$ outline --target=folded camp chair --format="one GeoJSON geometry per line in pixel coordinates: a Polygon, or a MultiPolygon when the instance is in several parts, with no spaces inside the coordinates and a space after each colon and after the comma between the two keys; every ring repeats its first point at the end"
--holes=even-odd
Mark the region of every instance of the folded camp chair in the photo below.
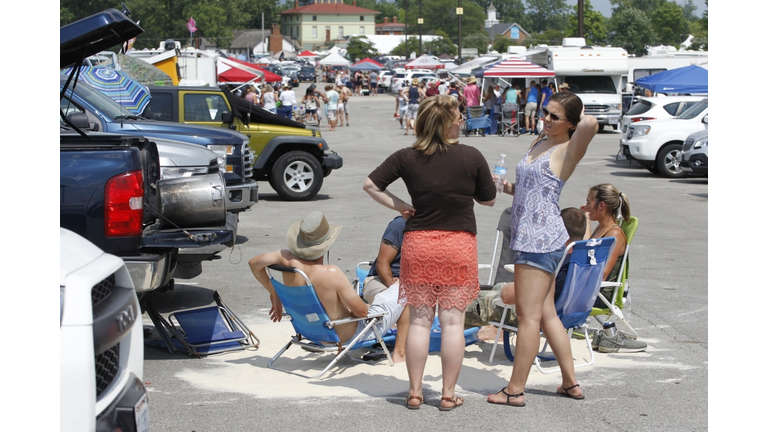
{"type": "MultiPolygon", "coordinates": [[[[572,334],[574,328],[581,328],[585,335],[587,348],[590,355],[590,360],[584,363],[573,365],[577,367],[591,365],[594,361],[594,355],[586,328],[586,321],[591,311],[601,285],[602,277],[606,262],[615,244],[615,238],[611,237],[583,240],[569,244],[555,272],[555,276],[559,271],[569,251],[571,251],[565,284],[555,307],[564,327],[568,330],[569,339],[572,334]]],[[[488,322],[498,328],[490,356],[490,362],[493,363],[496,347],[503,332],[504,336],[503,342],[505,354],[510,361],[514,361],[510,346],[510,332],[516,333],[519,328],[504,324],[507,315],[514,306],[502,303],[500,299],[496,299],[493,304],[504,308],[500,322],[488,322]]],[[[542,357],[548,346],[546,342],[539,354],[533,361],[541,373],[552,373],[560,368],[551,368],[545,371],[541,366],[541,360],[553,360],[553,357],[542,357]]]]}
{"type": "MultiPolygon", "coordinates": [[[[390,353],[386,345],[386,340],[375,325],[386,313],[372,314],[366,317],[352,317],[339,320],[331,321],[318,298],[314,288],[306,274],[297,268],[276,265],[268,266],[268,272],[272,284],[285,310],[284,316],[289,316],[296,333],[291,339],[268,363],[268,367],[307,378],[312,379],[321,377],[344,356],[358,362],[366,362],[354,358],[348,354],[351,350],[371,348],[378,343],[387,356],[390,366],[394,366],[390,353]],[[331,362],[320,372],[312,376],[307,376],[291,371],[277,368],[273,366],[276,360],[294,344],[301,346],[306,351],[321,353],[336,352],[331,362]],[[356,334],[354,338],[344,344],[340,341],[334,327],[338,325],[358,321],[367,321],[364,329],[356,334]],[[282,272],[293,272],[302,276],[307,284],[299,286],[287,286],[275,279],[269,269],[282,272]],[[361,337],[367,333],[371,328],[376,336],[375,339],[360,341],[361,337]]],[[[394,339],[394,335],[390,335],[387,339],[394,339]]]]}
{"type": "Polygon", "coordinates": [[[157,312],[149,298],[145,303],[147,312],[162,340],[146,341],[149,345],[164,346],[172,353],[179,351],[185,351],[197,357],[224,352],[244,349],[252,347],[258,347],[260,341],[223,301],[216,290],[212,296],[217,305],[171,313],[167,321],[157,312]]]}
{"type": "Polygon", "coordinates": [[[374,262],[375,261],[364,261],[356,264],[356,280],[354,286],[356,290],[358,295],[362,298],[363,292],[363,288],[365,280],[368,276],[370,269],[374,262]]]}
{"type": "Polygon", "coordinates": [[[634,328],[628,323],[622,311],[625,299],[629,292],[629,248],[638,226],[638,219],[633,216],[626,220],[622,221],[621,227],[625,234],[627,239],[627,244],[619,272],[619,280],[615,282],[602,281],[602,288],[610,287],[614,287],[612,297],[610,302],[602,293],[598,292],[598,296],[607,307],[603,308],[593,307],[591,314],[601,325],[615,315],[637,338],[638,335],[634,328]]]}

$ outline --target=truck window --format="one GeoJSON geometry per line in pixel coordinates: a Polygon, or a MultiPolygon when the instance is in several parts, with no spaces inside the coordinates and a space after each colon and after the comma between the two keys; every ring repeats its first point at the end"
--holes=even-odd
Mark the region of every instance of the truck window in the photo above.
{"type": "Polygon", "coordinates": [[[612,79],[610,76],[566,76],[559,80],[561,80],[569,84],[572,93],[589,93],[612,94],[617,94],[616,88],[612,79]]]}
{"type": "MultiPolygon", "coordinates": [[[[84,112],[81,108],[70,101],[70,99],[65,97],[60,100],[60,109],[64,114],[65,116],[69,116],[70,114],[77,113],[82,113],[84,112]]],[[[64,124],[64,121],[60,118],[60,124],[64,124]]]]}
{"type": "MultiPolygon", "coordinates": [[[[76,88],[75,93],[90,104],[98,111],[107,117],[113,120],[121,118],[129,118],[135,115],[109,97],[83,82],[79,82],[76,88]]],[[[67,90],[67,94],[71,94],[71,90],[67,90]]]]}
{"type": "Polygon", "coordinates": [[[144,117],[160,121],[173,121],[173,94],[163,93],[161,94],[157,93],[153,94],[150,102],[143,113],[144,117]]]}
{"type": "Polygon", "coordinates": [[[222,112],[228,110],[228,106],[221,95],[187,94],[184,97],[184,106],[185,120],[193,122],[222,122],[222,112]]]}

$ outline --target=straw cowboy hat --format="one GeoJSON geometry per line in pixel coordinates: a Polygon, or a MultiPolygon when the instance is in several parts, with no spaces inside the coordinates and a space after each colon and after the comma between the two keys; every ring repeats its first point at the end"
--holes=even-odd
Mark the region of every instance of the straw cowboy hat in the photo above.
{"type": "Polygon", "coordinates": [[[474,83],[478,80],[477,79],[475,76],[471,76],[469,77],[467,82],[470,84],[474,83]]]}
{"type": "Polygon", "coordinates": [[[412,85],[418,85],[419,83],[419,79],[417,78],[413,78],[412,81],[412,85]]]}
{"type": "Polygon", "coordinates": [[[558,88],[563,89],[570,89],[569,85],[567,83],[563,83],[559,85],[558,88]]]}
{"type": "Polygon", "coordinates": [[[335,241],[340,233],[342,226],[331,226],[322,212],[316,211],[311,213],[300,221],[295,221],[289,228],[287,234],[287,241],[290,251],[299,258],[310,261],[315,260],[321,257],[328,251],[335,241]]]}

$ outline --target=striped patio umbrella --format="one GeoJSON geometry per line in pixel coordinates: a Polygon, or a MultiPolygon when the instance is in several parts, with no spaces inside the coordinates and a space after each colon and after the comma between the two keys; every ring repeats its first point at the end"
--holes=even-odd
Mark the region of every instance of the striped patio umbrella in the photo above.
{"type": "MultiPolygon", "coordinates": [[[[150,92],[145,86],[134,80],[127,73],[103,67],[98,67],[82,66],[80,72],[79,79],[87,83],[135,114],[140,115],[148,104],[150,100],[150,92]]],[[[61,72],[61,75],[69,75],[74,69],[68,68],[61,72]]]]}

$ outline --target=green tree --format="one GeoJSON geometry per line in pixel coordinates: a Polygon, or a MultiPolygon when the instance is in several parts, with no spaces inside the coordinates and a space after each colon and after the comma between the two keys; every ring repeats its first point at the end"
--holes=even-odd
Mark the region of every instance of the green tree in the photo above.
{"type": "Polygon", "coordinates": [[[525,43],[529,43],[535,45],[540,44],[557,45],[561,45],[562,41],[565,36],[565,32],[560,30],[554,29],[549,29],[542,32],[536,33],[531,33],[530,37],[525,40],[525,43]]]}
{"type": "Polygon", "coordinates": [[[622,8],[628,7],[632,7],[639,10],[644,12],[649,15],[668,0],[609,0],[613,6],[612,13],[615,14],[622,8]]]}
{"type": "Polygon", "coordinates": [[[696,21],[699,19],[696,14],[696,11],[698,8],[693,2],[692,0],[686,0],[686,2],[683,6],[683,15],[686,20],[691,22],[696,21]]]}
{"type": "Polygon", "coordinates": [[[560,30],[564,30],[566,26],[568,8],[565,0],[527,0],[527,13],[532,22],[530,28],[526,31],[533,32],[542,32],[551,29],[560,30]]]}
{"type": "MultiPolygon", "coordinates": [[[[708,50],[708,9],[705,9],[701,19],[697,21],[691,30],[691,33],[695,36],[692,42],[691,49],[696,50],[701,49],[708,50]]],[[[705,0],[705,4],[708,8],[708,0],[705,0]]]]}
{"type": "Polygon", "coordinates": [[[358,0],[356,6],[381,12],[380,14],[376,15],[375,20],[377,24],[385,22],[384,21],[385,16],[390,19],[397,16],[399,21],[400,8],[395,2],[384,0],[358,0]]]}
{"type": "Polygon", "coordinates": [[[261,14],[264,13],[264,29],[266,30],[270,29],[272,24],[281,22],[280,11],[289,9],[280,8],[275,0],[246,0],[246,6],[250,13],[246,20],[246,23],[241,27],[237,27],[235,28],[252,29],[261,29],[262,25],[262,19],[261,14]]]}
{"type": "Polygon", "coordinates": [[[457,46],[453,44],[447,34],[442,31],[437,31],[436,34],[438,38],[432,41],[426,42],[423,44],[424,52],[433,55],[438,56],[442,54],[447,54],[453,56],[457,55],[458,51],[457,46]]]}
{"type": "Polygon", "coordinates": [[[518,41],[512,39],[507,36],[503,35],[501,36],[496,36],[493,45],[494,50],[500,53],[506,53],[508,46],[519,45],[518,41]]]}
{"type": "Polygon", "coordinates": [[[618,10],[610,19],[608,23],[609,35],[609,40],[612,45],[622,47],[630,54],[643,55],[647,53],[645,46],[657,44],[656,38],[651,21],[645,13],[633,7],[625,7],[618,10]]]}
{"type": "Polygon", "coordinates": [[[488,47],[490,43],[490,39],[487,33],[483,32],[475,32],[462,38],[462,48],[475,48],[478,50],[478,54],[482,54],[488,52],[488,47]]]}
{"type": "Polygon", "coordinates": [[[666,45],[673,45],[678,47],[681,42],[685,40],[688,29],[688,24],[683,15],[683,8],[674,2],[667,2],[655,9],[650,16],[653,27],[659,42],[666,45]]]}
{"type": "MultiPolygon", "coordinates": [[[[423,0],[422,9],[424,17],[423,34],[433,34],[440,30],[451,36],[451,42],[458,44],[458,19],[456,14],[457,0],[423,0]]],[[[486,15],[479,5],[469,0],[462,1],[463,12],[462,19],[462,37],[482,30],[486,15]]],[[[409,30],[409,34],[418,33],[417,20],[418,16],[418,7],[413,8],[412,5],[408,15],[409,30]]],[[[409,6],[414,3],[419,4],[411,0],[409,6]]]]}
{"type": "MultiPolygon", "coordinates": [[[[599,12],[593,9],[590,0],[584,0],[584,37],[588,45],[603,45],[607,43],[607,30],[605,17],[599,12]]],[[[578,37],[578,6],[573,6],[574,13],[568,16],[568,23],[565,30],[566,37],[578,37]]]]}
{"type": "Polygon", "coordinates": [[[364,36],[354,36],[349,39],[346,50],[347,49],[348,58],[354,62],[359,61],[368,57],[372,57],[376,55],[376,51],[373,43],[364,36]]]}

